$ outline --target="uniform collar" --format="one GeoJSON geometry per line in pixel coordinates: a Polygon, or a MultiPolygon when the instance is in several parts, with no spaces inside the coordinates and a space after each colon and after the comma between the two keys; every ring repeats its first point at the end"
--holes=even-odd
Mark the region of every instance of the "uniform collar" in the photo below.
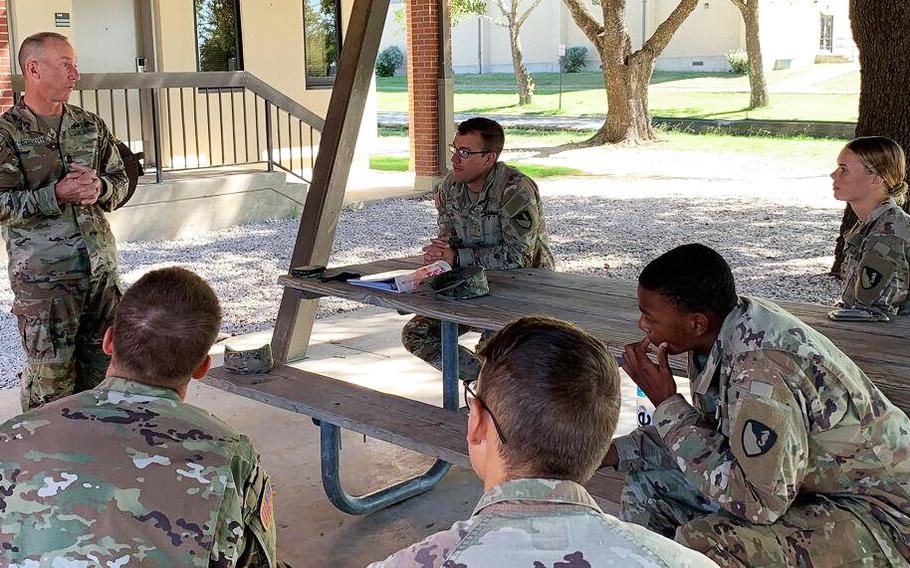
{"type": "Polygon", "coordinates": [[[886,212],[893,208],[899,208],[893,198],[889,198],[874,208],[870,213],[867,218],[862,221],[863,225],[868,225],[873,223],[886,212]]]}
{"type": "MultiPolygon", "coordinates": [[[[487,200],[490,188],[492,187],[499,174],[502,170],[504,165],[502,162],[497,162],[488,174],[485,180],[484,185],[480,193],[476,202],[478,204],[485,202],[487,200]]],[[[469,195],[470,189],[465,182],[460,182],[459,184],[462,192],[463,198],[467,204],[471,204],[470,193],[469,195]]]]}
{"type": "MultiPolygon", "coordinates": [[[[739,321],[748,308],[748,302],[743,297],[739,297],[736,305],[727,315],[722,324],[717,337],[703,369],[695,375],[690,374],[692,391],[701,394],[706,394],[724,354],[724,343],[732,336],[739,321]]],[[[689,371],[696,369],[694,352],[689,352],[689,371]]]]}
{"type": "Polygon", "coordinates": [[[537,478],[522,478],[506,481],[494,487],[483,495],[474,510],[473,515],[477,515],[485,508],[498,503],[509,501],[531,501],[539,503],[548,503],[574,505],[587,507],[601,514],[603,512],[584,487],[572,481],[537,478]]]}
{"type": "Polygon", "coordinates": [[[178,393],[170,388],[142,383],[133,380],[117,377],[107,377],[104,381],[95,388],[99,390],[105,390],[118,392],[135,395],[182,401],[178,393]]]}
{"type": "MultiPolygon", "coordinates": [[[[33,131],[40,131],[41,129],[36,115],[25,103],[24,97],[21,97],[15,106],[14,110],[29,129],[33,131]]],[[[63,103],[62,114],[62,118],[60,128],[60,132],[65,131],[73,122],[71,108],[67,103],[63,103]]]]}

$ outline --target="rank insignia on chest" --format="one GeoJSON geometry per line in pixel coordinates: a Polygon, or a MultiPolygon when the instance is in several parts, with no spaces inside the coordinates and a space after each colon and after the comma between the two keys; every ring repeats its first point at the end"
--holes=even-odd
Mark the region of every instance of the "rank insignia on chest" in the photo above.
{"type": "Polygon", "coordinates": [[[777,438],[776,432],[760,422],[753,420],[748,420],[743,427],[742,436],[742,447],[747,457],[755,457],[763,455],[772,449],[776,442],[777,438]]]}
{"type": "Polygon", "coordinates": [[[882,278],[882,274],[873,268],[867,266],[863,266],[861,272],[861,284],[864,289],[868,290],[873,288],[878,285],[882,278]]]}

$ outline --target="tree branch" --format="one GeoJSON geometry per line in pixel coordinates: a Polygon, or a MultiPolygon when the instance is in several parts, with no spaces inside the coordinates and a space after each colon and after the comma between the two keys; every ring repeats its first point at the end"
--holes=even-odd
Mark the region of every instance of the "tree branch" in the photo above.
{"type": "Polygon", "coordinates": [[[637,59],[641,57],[647,57],[652,60],[656,58],[665,48],[679,27],[697,6],[699,0],[681,0],[674,10],[657,28],[649,39],[643,44],[642,48],[633,54],[629,59],[637,59]]]}
{"type": "Polygon", "coordinates": [[[588,10],[582,0],[563,0],[572,17],[576,24],[600,52],[603,44],[604,27],[594,17],[588,10]]]}
{"type": "Polygon", "coordinates": [[[525,22],[532,11],[540,4],[542,0],[534,0],[528,9],[524,13],[523,15],[519,17],[516,23],[516,28],[520,29],[525,22]]]}

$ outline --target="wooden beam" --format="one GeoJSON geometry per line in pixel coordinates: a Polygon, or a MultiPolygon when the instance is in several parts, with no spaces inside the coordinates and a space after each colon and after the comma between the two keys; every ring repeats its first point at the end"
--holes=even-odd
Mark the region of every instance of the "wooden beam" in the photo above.
{"type": "MultiPolygon", "coordinates": [[[[335,81],[320,142],[318,154],[290,265],[294,266],[312,264],[325,265],[328,261],[336,230],[361,121],[390,0],[355,0],[343,42],[340,65],[335,81]]],[[[272,342],[274,357],[280,362],[305,358],[318,300],[304,300],[291,291],[285,290],[279,310],[272,342]]]]}

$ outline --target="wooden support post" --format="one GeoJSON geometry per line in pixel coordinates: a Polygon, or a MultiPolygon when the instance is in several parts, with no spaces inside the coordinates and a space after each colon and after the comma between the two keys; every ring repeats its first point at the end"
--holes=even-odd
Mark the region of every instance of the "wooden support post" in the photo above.
{"type": "MultiPolygon", "coordinates": [[[[390,0],[355,0],[343,44],[339,69],[335,80],[313,173],[290,266],[307,265],[325,265],[331,252],[357,138],[385,20],[390,0]]],[[[280,306],[272,341],[273,355],[278,362],[285,362],[304,358],[306,354],[318,300],[306,300],[285,288],[280,306]]]]}

